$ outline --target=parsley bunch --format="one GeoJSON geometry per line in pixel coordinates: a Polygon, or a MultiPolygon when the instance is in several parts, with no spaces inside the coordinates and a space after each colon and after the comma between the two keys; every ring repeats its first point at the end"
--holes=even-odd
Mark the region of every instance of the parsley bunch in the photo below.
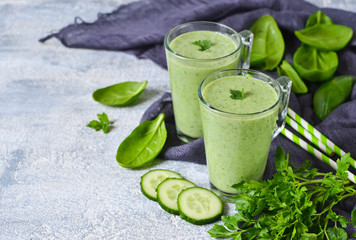
{"type": "MultiPolygon", "coordinates": [[[[317,240],[321,239],[336,240],[347,240],[347,235],[344,229],[349,223],[346,218],[333,212],[333,207],[342,200],[356,195],[355,185],[348,180],[348,176],[346,172],[349,166],[348,160],[349,154],[344,155],[337,163],[338,169],[335,174],[331,173],[321,173],[315,169],[310,169],[311,165],[311,161],[305,161],[301,168],[296,167],[289,161],[289,157],[282,148],[278,147],[275,156],[275,165],[277,172],[271,180],[261,181],[242,182],[233,186],[241,193],[231,199],[236,205],[237,214],[230,216],[222,216],[223,225],[216,225],[208,231],[211,236],[217,238],[223,237],[238,240],[253,239],[270,240],[282,239],[317,240]]],[[[352,225],[356,226],[356,210],[351,213],[352,225]]]]}

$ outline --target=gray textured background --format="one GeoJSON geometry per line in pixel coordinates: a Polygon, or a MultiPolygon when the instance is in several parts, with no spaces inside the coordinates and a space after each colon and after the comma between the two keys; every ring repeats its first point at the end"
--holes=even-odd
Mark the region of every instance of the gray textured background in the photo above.
{"type": "MultiPolygon", "coordinates": [[[[158,204],[145,198],[141,193],[139,184],[141,175],[153,168],[167,168],[178,172],[188,179],[203,187],[208,187],[207,167],[199,165],[174,161],[164,161],[145,170],[131,170],[120,167],[115,160],[116,150],[120,143],[138,124],[144,110],[164,92],[170,90],[167,72],[148,60],[139,60],[132,56],[117,52],[70,49],[66,48],[54,39],[43,44],[39,43],[38,39],[67,25],[73,23],[74,17],[79,16],[88,22],[95,21],[98,12],[110,12],[118,6],[132,1],[126,0],[57,1],[53,0],[0,0],[0,239],[210,239],[206,231],[213,225],[195,226],[163,211],[158,204]],[[115,108],[103,106],[92,100],[91,94],[96,89],[124,81],[144,81],[149,80],[146,90],[134,106],[122,108],[115,108]],[[106,112],[114,124],[114,128],[106,135],[86,127],[87,123],[96,118],[96,114],[106,112]]],[[[311,2],[321,7],[339,8],[356,12],[356,0],[312,0],[311,2]]],[[[226,205],[226,213],[233,213],[233,205],[226,205]]]]}

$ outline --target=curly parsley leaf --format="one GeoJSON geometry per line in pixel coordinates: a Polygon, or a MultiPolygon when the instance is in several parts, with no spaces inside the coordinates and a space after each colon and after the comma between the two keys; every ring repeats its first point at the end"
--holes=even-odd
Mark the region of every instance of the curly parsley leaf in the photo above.
{"type": "Polygon", "coordinates": [[[94,120],[93,120],[88,124],[85,126],[95,129],[97,131],[102,130],[106,134],[108,133],[110,129],[110,124],[111,126],[112,122],[110,122],[108,117],[106,113],[103,112],[102,114],[97,114],[98,120],[100,121],[94,120]]]}
{"type": "Polygon", "coordinates": [[[230,98],[231,98],[235,100],[243,100],[245,98],[244,89],[241,90],[243,91],[230,89],[230,95],[231,93],[230,98]]]}
{"type": "Polygon", "coordinates": [[[334,227],[336,228],[329,228],[327,229],[327,233],[328,239],[333,240],[347,240],[347,235],[344,229],[338,228],[334,227]]]}
{"type": "Polygon", "coordinates": [[[276,170],[280,172],[284,170],[287,170],[289,161],[289,156],[287,155],[286,157],[285,152],[281,147],[277,147],[276,151],[275,152],[275,166],[276,170]]]}
{"type": "Polygon", "coordinates": [[[199,51],[204,51],[209,49],[210,47],[211,49],[212,43],[210,40],[200,40],[192,42],[192,44],[197,46],[200,47],[199,51]]]}

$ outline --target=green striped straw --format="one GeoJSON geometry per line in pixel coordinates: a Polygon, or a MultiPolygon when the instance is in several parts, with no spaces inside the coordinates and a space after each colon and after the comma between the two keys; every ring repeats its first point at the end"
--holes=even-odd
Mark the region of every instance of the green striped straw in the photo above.
{"type": "Polygon", "coordinates": [[[286,116],[286,123],[290,126],[297,131],[308,140],[316,146],[318,147],[329,156],[333,156],[334,154],[334,153],[328,146],[323,144],[321,141],[311,134],[300,125],[288,116],[286,116]]]}
{"type": "MultiPolygon", "coordinates": [[[[330,166],[334,169],[337,170],[337,166],[336,162],[331,159],[312,146],[310,145],[288,130],[289,129],[284,128],[281,132],[283,135],[305,150],[317,157],[317,158],[330,166]]],[[[351,182],[356,183],[356,176],[349,171],[346,171],[348,175],[348,178],[351,182]]]]}
{"type": "MultiPolygon", "coordinates": [[[[320,140],[317,144],[313,142],[317,147],[322,148],[321,145],[324,145],[331,149],[333,152],[340,156],[342,156],[346,154],[346,153],[335,144],[306,121],[300,116],[291,109],[289,107],[287,110],[288,115],[293,119],[300,125],[316,138],[320,140]],[[322,144],[319,143],[321,142],[322,144]]],[[[349,160],[351,166],[355,168],[356,168],[356,164],[354,159],[350,157],[349,160]]]]}

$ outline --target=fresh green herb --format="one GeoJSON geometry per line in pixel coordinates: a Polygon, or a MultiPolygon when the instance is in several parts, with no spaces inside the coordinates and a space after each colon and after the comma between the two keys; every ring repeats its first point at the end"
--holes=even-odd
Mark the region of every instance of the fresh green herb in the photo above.
{"type": "Polygon", "coordinates": [[[154,160],[162,149],[166,141],[167,135],[164,119],[165,117],[163,113],[160,113],[157,118],[151,121],[145,121],[135,128],[129,136],[122,142],[118,148],[116,158],[118,163],[122,166],[128,168],[137,168],[142,166],[154,160]]]}
{"type": "Polygon", "coordinates": [[[236,100],[243,100],[245,97],[244,93],[244,89],[242,89],[242,91],[230,89],[230,98],[236,100]]]}
{"type": "Polygon", "coordinates": [[[134,102],[141,94],[144,90],[148,82],[144,81],[145,82],[124,82],[106,87],[106,88],[99,89],[94,92],[92,97],[96,101],[102,104],[112,106],[126,106],[134,102]]]}
{"type": "Polygon", "coordinates": [[[199,51],[204,51],[209,49],[210,47],[211,49],[212,43],[210,40],[197,40],[199,41],[192,42],[192,44],[197,46],[200,47],[199,51]]]}
{"type": "Polygon", "coordinates": [[[315,113],[317,117],[321,120],[325,119],[332,111],[347,100],[350,96],[352,89],[353,84],[356,82],[356,77],[352,76],[339,76],[325,83],[318,88],[314,95],[313,100],[313,104],[315,113]]]}
{"type": "MultiPolygon", "coordinates": [[[[259,182],[255,181],[239,183],[233,186],[241,193],[237,195],[231,200],[236,204],[237,213],[232,216],[222,216],[223,225],[216,225],[208,231],[211,236],[217,238],[224,237],[232,239],[300,239],[304,240],[309,239],[330,239],[347,240],[347,235],[344,229],[350,223],[342,216],[337,214],[333,211],[333,207],[342,200],[356,195],[355,185],[348,180],[348,175],[346,172],[349,166],[348,160],[349,154],[344,155],[337,163],[338,169],[335,174],[331,173],[321,173],[314,169],[310,169],[311,162],[306,160],[301,167],[293,166],[289,159],[289,155],[286,156],[283,149],[278,146],[275,156],[275,165],[277,172],[273,177],[273,179],[259,182]]],[[[353,221],[353,225],[355,222],[356,210],[352,211],[353,221]]]]}
{"type": "Polygon", "coordinates": [[[282,64],[281,64],[277,67],[277,71],[280,77],[281,76],[285,76],[289,77],[292,81],[292,87],[291,89],[294,93],[303,94],[309,91],[307,87],[303,81],[293,67],[288,61],[284,60],[283,59],[282,64]]]}
{"type": "Polygon", "coordinates": [[[93,120],[86,126],[95,129],[96,131],[103,130],[103,131],[105,134],[109,132],[110,128],[110,125],[113,123],[109,121],[107,114],[103,112],[102,114],[97,114],[99,121],[95,120],[93,120]]]}
{"type": "Polygon", "coordinates": [[[333,24],[332,20],[320,10],[318,10],[308,18],[306,25],[306,27],[310,27],[319,24],[333,24]]]}
{"type": "MultiPolygon", "coordinates": [[[[305,44],[301,44],[303,45],[295,52],[293,59],[294,66],[300,77],[308,81],[313,82],[320,82],[325,81],[331,78],[334,74],[338,66],[338,58],[337,54],[333,51],[324,51],[305,44]]],[[[332,20],[322,12],[318,10],[307,19],[306,28],[311,27],[322,24],[329,25],[333,24],[332,20]]]]}
{"type": "Polygon", "coordinates": [[[328,80],[332,77],[337,69],[338,65],[338,57],[335,51],[322,51],[304,44],[301,45],[295,53],[293,58],[294,66],[296,70],[302,78],[311,82],[320,82],[328,80]]]}
{"type": "Polygon", "coordinates": [[[264,15],[255,22],[250,29],[254,34],[253,47],[251,53],[251,66],[260,68],[264,70],[272,70],[276,68],[279,64],[283,58],[284,53],[285,49],[285,43],[281,32],[276,22],[272,16],[268,15],[264,15]]]}
{"type": "Polygon", "coordinates": [[[319,50],[332,51],[336,51],[340,50],[346,46],[351,39],[353,34],[353,30],[346,26],[334,24],[328,24],[322,23],[324,24],[317,24],[295,32],[295,34],[300,41],[306,44],[316,48],[319,50]]]}

